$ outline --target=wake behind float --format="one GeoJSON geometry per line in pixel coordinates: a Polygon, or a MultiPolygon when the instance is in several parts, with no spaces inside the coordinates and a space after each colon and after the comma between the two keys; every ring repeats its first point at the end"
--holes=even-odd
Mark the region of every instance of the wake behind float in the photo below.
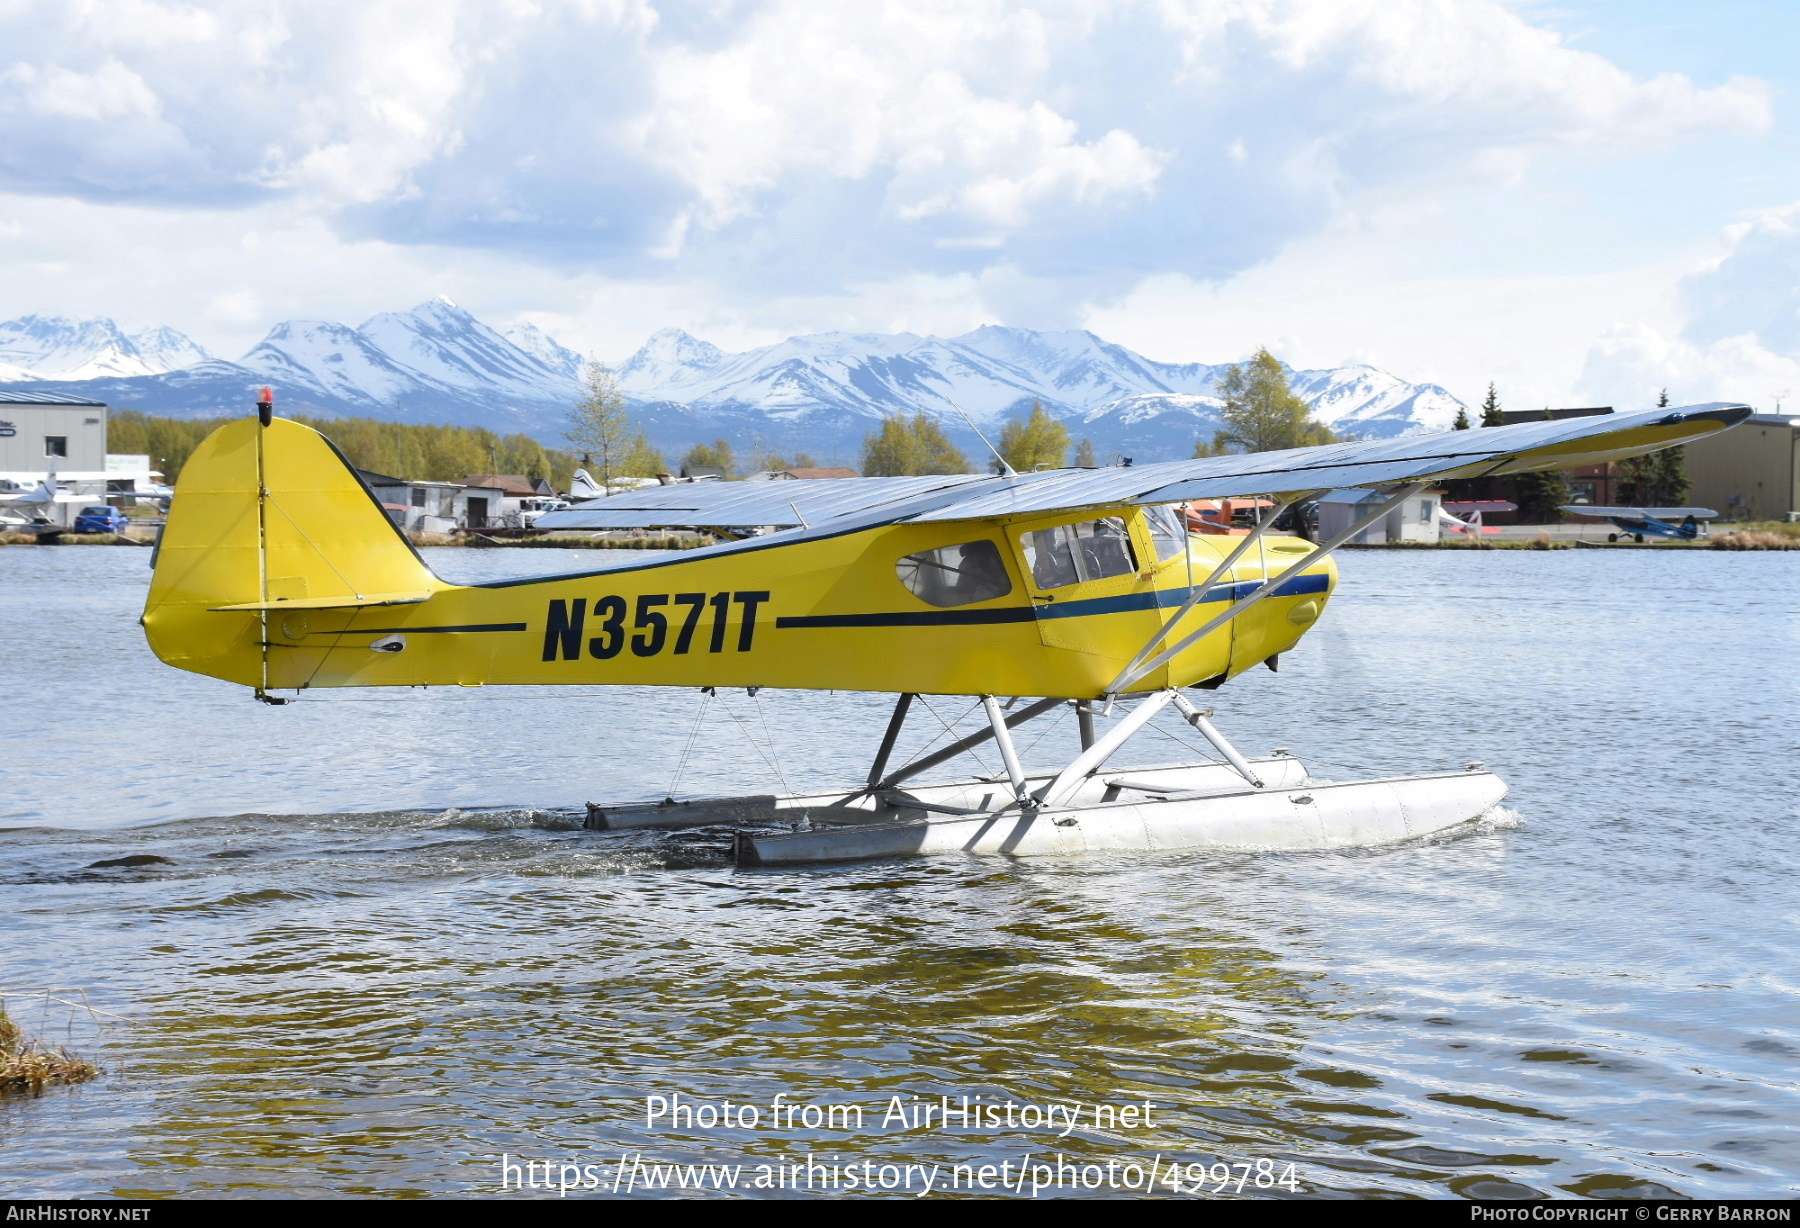
{"type": "Polygon", "coordinates": [[[595,808],[606,827],[733,823],[739,861],[767,864],[948,851],[1026,855],[1102,850],[1211,847],[1328,848],[1414,838],[1480,817],[1505,795],[1500,779],[1480,769],[1358,782],[1315,782],[1291,755],[1245,760],[1183,693],[1276,661],[1321,617],[1337,580],[1331,553],[1433,481],[1556,469],[1624,458],[1691,441],[1743,421],[1749,406],[1722,404],[1109,469],[781,482],[684,483],[607,496],[541,517],[540,529],[695,528],[722,539],[709,548],[547,577],[454,586],[435,576],[331,442],[263,406],[259,415],[219,427],[184,466],[157,555],[143,622],[151,647],[166,664],[251,687],[258,699],[287,688],[447,685],[634,685],[884,691],[900,696],[865,787],[820,798],[725,799],[665,808],[595,808]],[[1005,776],[901,787],[974,743],[964,741],[894,772],[887,765],[914,695],[978,697],[1001,755],[1005,776]],[[1109,771],[1107,764],[1153,717],[1173,705],[1225,761],[1109,771]],[[1009,734],[1015,726],[1069,702],[1080,706],[1083,751],[1054,774],[1026,774],[1009,734]],[[1380,488],[1388,496],[1324,544],[1269,532],[1287,509],[1338,487],[1380,488]],[[1190,537],[1174,508],[1190,499],[1269,495],[1270,512],[1243,538],[1190,537]],[[1095,705],[1121,713],[1102,735],[1092,726],[1095,705]],[[1042,697],[1007,715],[996,696],[1042,697]]]}

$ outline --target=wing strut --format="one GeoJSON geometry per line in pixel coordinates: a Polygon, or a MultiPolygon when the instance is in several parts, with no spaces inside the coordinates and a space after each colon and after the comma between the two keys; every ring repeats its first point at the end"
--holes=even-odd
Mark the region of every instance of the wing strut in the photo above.
{"type": "MultiPolygon", "coordinates": [[[[1206,596],[1229,572],[1243,554],[1258,541],[1282,514],[1290,508],[1325,494],[1327,490],[1317,490],[1278,504],[1228,555],[1192,593],[1121,672],[1121,678],[1131,674],[1166,638],[1183,617],[1204,600],[1206,596]]],[[[1109,692],[1115,692],[1122,688],[1116,679],[1109,692]]]]}
{"type": "MultiPolygon", "coordinates": [[[[1142,660],[1143,654],[1120,674],[1107,689],[1107,695],[1116,695],[1163,665],[1189,647],[1276,591],[1291,578],[1317,563],[1406,499],[1425,489],[1430,482],[1416,482],[1401,487],[1399,491],[1324,544],[1196,630],[1147,660],[1142,660]]],[[[1171,622],[1157,632],[1147,650],[1166,637],[1171,622]]]]}

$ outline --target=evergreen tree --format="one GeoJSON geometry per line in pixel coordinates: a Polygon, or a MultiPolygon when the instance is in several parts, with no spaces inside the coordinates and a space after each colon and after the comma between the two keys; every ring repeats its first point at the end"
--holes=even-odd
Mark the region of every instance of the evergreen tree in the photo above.
{"type": "Polygon", "coordinates": [[[1074,463],[1074,467],[1085,468],[1098,468],[1099,464],[1091,439],[1083,438],[1077,448],[1074,463]]]}
{"type": "Polygon", "coordinates": [[[1570,500],[1570,490],[1561,471],[1547,470],[1520,474],[1514,480],[1520,523],[1541,524],[1559,523],[1561,519],[1560,507],[1570,500]]]}
{"type": "Polygon", "coordinates": [[[1485,428],[1503,425],[1504,423],[1501,406],[1496,391],[1495,385],[1491,381],[1483,405],[1480,425],[1485,428]]]}
{"type": "Polygon", "coordinates": [[[921,411],[909,419],[903,415],[895,415],[884,419],[881,429],[865,436],[862,451],[862,471],[865,476],[905,476],[962,473],[969,472],[969,462],[966,456],[951,443],[937,422],[921,411]]]}
{"type": "MultiPolygon", "coordinates": [[[[1518,505],[1520,522],[1528,524],[1545,524],[1560,523],[1562,516],[1560,506],[1568,502],[1571,496],[1563,471],[1545,470],[1519,474],[1514,479],[1514,500],[1518,505]]],[[[1551,409],[1545,406],[1541,416],[1546,420],[1554,420],[1551,409]]]]}
{"type": "Polygon", "coordinates": [[[613,374],[603,363],[595,360],[588,363],[584,372],[584,394],[571,409],[565,437],[591,458],[591,466],[598,471],[595,475],[603,488],[619,471],[619,464],[633,449],[636,441],[623,395],[613,374]]]}
{"type": "MultiPolygon", "coordinates": [[[[1618,488],[1619,497],[1629,506],[1650,507],[1678,506],[1685,500],[1691,487],[1691,481],[1685,471],[1685,447],[1675,446],[1642,456],[1628,458],[1617,463],[1616,470],[1621,479],[1618,488]]],[[[1659,408],[1667,408],[1670,402],[1667,390],[1662,389],[1657,404],[1659,408]]]]}
{"type": "Polygon", "coordinates": [[[1221,416],[1226,426],[1214,438],[1214,449],[1230,447],[1249,452],[1261,452],[1335,442],[1336,436],[1324,425],[1311,418],[1308,405],[1291,391],[1281,363],[1263,347],[1245,363],[1229,365],[1219,388],[1226,402],[1221,416]]]}
{"type": "Polygon", "coordinates": [[[735,456],[729,440],[718,438],[712,445],[698,444],[693,447],[683,456],[683,468],[698,466],[716,467],[723,470],[725,478],[730,479],[735,475],[735,456]]]}
{"type": "MultiPolygon", "coordinates": [[[[1654,462],[1651,475],[1654,497],[1649,506],[1681,506],[1687,498],[1692,484],[1685,470],[1685,445],[1676,445],[1653,454],[1648,459],[1654,462]]],[[[1666,387],[1660,394],[1657,407],[1666,408],[1671,403],[1666,387]]]]}
{"type": "Polygon", "coordinates": [[[1040,402],[1035,401],[1027,421],[1012,420],[1004,425],[997,450],[1014,471],[1024,473],[1040,468],[1063,468],[1069,445],[1069,435],[1065,426],[1046,413],[1040,402]]]}
{"type": "Polygon", "coordinates": [[[1471,429],[1471,423],[1465,406],[1460,404],[1451,429],[1461,431],[1471,429]]]}

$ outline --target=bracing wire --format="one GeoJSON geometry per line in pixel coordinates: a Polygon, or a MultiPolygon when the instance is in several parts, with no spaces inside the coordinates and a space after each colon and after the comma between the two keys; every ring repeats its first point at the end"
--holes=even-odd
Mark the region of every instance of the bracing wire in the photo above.
{"type": "Polygon", "coordinates": [[[768,757],[785,794],[791,795],[795,792],[787,780],[779,762],[779,757],[776,753],[774,740],[768,723],[766,711],[761,703],[759,695],[753,691],[750,696],[763,726],[765,742],[769,749],[768,757]]]}
{"type": "MultiPolygon", "coordinates": [[[[949,726],[945,726],[944,730],[934,734],[920,747],[910,753],[904,761],[914,761],[932,750],[936,746],[939,739],[944,736],[944,732],[949,731],[949,726]]],[[[973,711],[973,707],[979,705],[978,699],[974,705],[956,718],[955,723],[959,723],[973,711]]],[[[929,709],[929,702],[922,696],[917,696],[918,702],[929,709]]],[[[944,724],[941,717],[937,717],[940,725],[944,724]]],[[[933,711],[934,716],[938,715],[933,711]]]]}
{"type": "Polygon", "coordinates": [[[1029,745],[1018,752],[1021,760],[1034,751],[1037,747],[1041,743],[1053,733],[1063,728],[1067,717],[1072,714],[1073,709],[1065,706],[1054,719],[1045,723],[1045,727],[1035,739],[1029,745]]]}
{"type": "Polygon", "coordinates": [[[772,740],[768,750],[759,744],[750,725],[731,710],[721,697],[718,703],[721,709],[742,731],[746,742],[758,753],[771,768],[786,793],[793,793],[778,762],[772,753],[772,740]]]}
{"type": "MultiPolygon", "coordinates": [[[[946,734],[950,734],[954,741],[954,725],[945,722],[925,696],[921,695],[918,698],[921,703],[943,727],[946,734]]],[[[966,753],[976,760],[986,774],[993,775],[994,771],[974,749],[970,748],[966,753]]],[[[980,700],[976,700],[966,711],[955,719],[959,723],[980,705],[980,700]]],[[[919,757],[916,753],[914,759],[919,757]]],[[[933,743],[937,740],[934,736],[933,743]]]]}
{"type": "Polygon", "coordinates": [[[701,703],[688,739],[677,765],[675,773],[666,796],[672,800],[690,757],[705,717],[709,701],[713,696],[712,688],[703,688],[701,703]]]}

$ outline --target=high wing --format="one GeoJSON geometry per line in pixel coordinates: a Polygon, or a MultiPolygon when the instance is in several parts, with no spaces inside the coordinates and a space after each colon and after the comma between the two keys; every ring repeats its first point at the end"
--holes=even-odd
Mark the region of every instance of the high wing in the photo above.
{"type": "Polygon", "coordinates": [[[1710,403],[1673,409],[1524,423],[1508,426],[1103,469],[1065,469],[997,477],[971,475],[738,483],[685,483],[596,499],[540,518],[536,527],[550,530],[673,527],[797,527],[815,533],[878,523],[946,521],[1121,505],[1175,503],[1193,499],[1269,495],[1282,499],[1342,487],[1388,487],[1403,483],[1563,469],[1625,458],[1692,441],[1737,424],[1752,414],[1751,406],[1734,403],[1710,403]]]}
{"type": "Polygon", "coordinates": [[[965,502],[920,514],[916,520],[964,519],[1107,505],[1172,503],[1194,499],[1270,495],[1279,499],[1345,487],[1385,487],[1399,484],[1569,468],[1626,458],[1697,439],[1739,423],[1754,412],[1748,405],[1718,403],[1627,414],[1545,421],[1471,430],[1097,470],[1061,470],[1029,475],[965,502]]]}
{"type": "Polygon", "coordinates": [[[1717,518],[1718,513],[1712,509],[1693,507],[1609,507],[1581,504],[1573,504],[1560,507],[1563,512],[1598,518],[1653,519],[1664,521],[1677,521],[1690,516],[1697,520],[1717,518]]]}
{"type": "Polygon", "coordinates": [[[584,502],[540,517],[534,527],[556,530],[685,527],[738,529],[807,526],[939,491],[1000,480],[963,474],[916,477],[733,482],[707,481],[649,487],[584,502]]]}

